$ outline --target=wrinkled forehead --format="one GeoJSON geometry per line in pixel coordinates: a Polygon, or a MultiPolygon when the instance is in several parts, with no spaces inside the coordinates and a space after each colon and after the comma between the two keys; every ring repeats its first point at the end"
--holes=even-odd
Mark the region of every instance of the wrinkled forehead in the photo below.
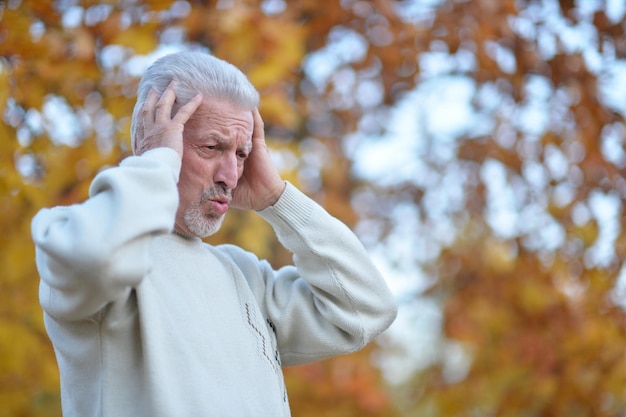
{"type": "Polygon", "coordinates": [[[252,110],[232,103],[224,100],[213,100],[205,99],[191,117],[190,119],[198,119],[202,122],[206,122],[208,120],[227,121],[229,120],[240,123],[244,126],[249,126],[251,129],[253,125],[253,117],[252,110]]]}
{"type": "Polygon", "coordinates": [[[253,115],[251,110],[225,102],[209,102],[205,100],[191,117],[185,125],[185,132],[196,137],[201,136],[216,136],[226,139],[235,139],[242,145],[249,143],[251,145],[253,129],[253,115]]]}

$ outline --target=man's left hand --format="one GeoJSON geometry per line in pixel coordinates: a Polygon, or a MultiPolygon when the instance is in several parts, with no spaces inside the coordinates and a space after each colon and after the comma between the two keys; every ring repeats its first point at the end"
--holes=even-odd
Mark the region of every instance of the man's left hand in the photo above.
{"type": "Polygon", "coordinates": [[[276,203],[284,190],[285,185],[271,159],[270,153],[265,141],[264,128],[264,124],[257,108],[253,112],[254,125],[252,137],[252,150],[245,163],[243,174],[233,192],[233,198],[231,205],[236,208],[245,209],[262,210],[276,203]]]}

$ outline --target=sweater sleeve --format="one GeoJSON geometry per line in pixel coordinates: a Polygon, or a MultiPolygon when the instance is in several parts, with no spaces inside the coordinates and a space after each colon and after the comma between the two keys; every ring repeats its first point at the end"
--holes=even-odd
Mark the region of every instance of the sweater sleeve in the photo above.
{"type": "Polygon", "coordinates": [[[280,242],[293,253],[294,265],[274,271],[267,262],[250,260],[243,251],[230,247],[231,255],[243,272],[255,296],[275,328],[278,345],[283,365],[295,365],[315,361],[339,354],[349,353],[360,349],[385,330],[396,317],[397,309],[394,299],[382,276],[373,264],[365,249],[355,235],[341,222],[329,214],[312,200],[288,183],[284,193],[275,205],[260,212],[261,216],[272,225],[280,242]]]}
{"type": "Polygon", "coordinates": [[[31,231],[36,250],[36,262],[41,277],[39,295],[41,305],[48,314],[60,320],[76,320],[89,317],[96,313],[108,303],[128,295],[131,288],[137,285],[149,269],[148,246],[152,234],[168,232],[173,228],[178,202],[177,184],[181,163],[180,158],[172,149],[158,148],[147,152],[141,156],[129,156],[119,166],[104,170],[95,177],[90,187],[88,200],[81,204],[44,209],[37,213],[31,224],[31,231]]]}

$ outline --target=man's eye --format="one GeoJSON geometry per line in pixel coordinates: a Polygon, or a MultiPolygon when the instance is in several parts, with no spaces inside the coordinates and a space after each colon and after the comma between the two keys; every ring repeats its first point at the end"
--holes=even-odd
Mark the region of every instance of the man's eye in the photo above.
{"type": "Polygon", "coordinates": [[[206,144],[205,149],[210,150],[216,150],[217,148],[217,146],[215,145],[207,145],[206,144]]]}

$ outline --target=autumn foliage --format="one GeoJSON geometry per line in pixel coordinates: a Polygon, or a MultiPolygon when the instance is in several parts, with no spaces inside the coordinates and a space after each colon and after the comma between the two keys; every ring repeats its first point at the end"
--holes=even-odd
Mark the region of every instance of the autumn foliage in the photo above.
{"type": "MultiPolygon", "coordinates": [[[[382,251],[390,265],[421,284],[415,292],[401,295],[401,311],[422,299],[438,304],[442,316],[432,358],[402,381],[386,382],[371,357],[402,356],[401,340],[318,364],[285,370],[294,416],[622,416],[626,410],[626,322],[623,308],[626,246],[623,202],[626,196],[624,98],[614,97],[626,53],[624,12],[608,3],[535,0],[360,1],[354,0],[237,0],[201,1],[137,0],[77,1],[0,0],[0,258],[4,271],[0,279],[0,416],[60,416],[58,374],[37,301],[38,284],[29,221],[39,208],[84,200],[91,179],[103,166],[115,164],[129,153],[129,127],[136,85],[142,69],[155,55],[182,48],[203,48],[241,67],[260,91],[268,138],[284,177],[295,183],[356,230],[373,250],[382,251]],[[406,161],[381,178],[367,177],[355,156],[372,143],[387,151],[394,105],[407,103],[413,92],[427,104],[403,107],[417,127],[403,148],[379,155],[406,161]],[[462,124],[452,105],[462,100],[461,90],[453,90],[449,107],[435,107],[450,80],[468,88],[472,121],[453,131],[444,128],[462,124]],[[433,127],[440,118],[448,121],[438,130],[433,127]]],[[[256,216],[234,211],[212,242],[235,242],[280,266],[291,261],[266,224],[256,216]]],[[[410,321],[393,334],[408,332],[418,331],[410,321]]]]}

